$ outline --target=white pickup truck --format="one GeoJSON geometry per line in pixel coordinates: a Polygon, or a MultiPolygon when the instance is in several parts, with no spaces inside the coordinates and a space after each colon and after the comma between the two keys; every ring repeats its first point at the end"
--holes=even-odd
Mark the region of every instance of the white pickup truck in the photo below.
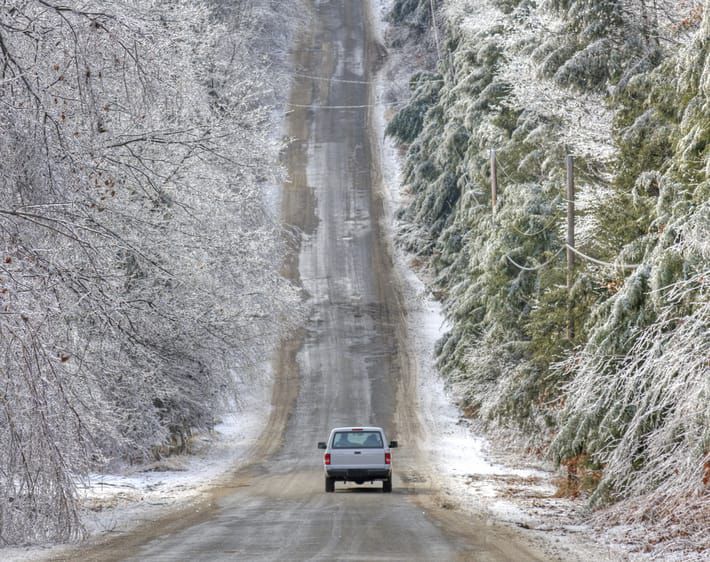
{"type": "Polygon", "coordinates": [[[398,447],[397,441],[387,442],[384,431],[378,427],[341,427],[332,429],[328,441],[318,443],[318,448],[325,450],[323,461],[325,473],[325,492],[335,492],[335,481],[352,482],[359,484],[379,480],[383,482],[383,492],[392,492],[392,460],[391,449],[398,447]]]}

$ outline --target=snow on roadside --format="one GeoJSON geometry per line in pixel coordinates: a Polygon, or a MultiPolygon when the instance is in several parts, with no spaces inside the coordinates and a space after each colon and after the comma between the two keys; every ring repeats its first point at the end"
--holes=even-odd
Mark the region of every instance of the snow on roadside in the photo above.
{"type": "Polygon", "coordinates": [[[107,473],[92,475],[81,492],[87,513],[85,524],[89,534],[100,534],[130,527],[135,520],[144,517],[155,508],[171,507],[195,498],[214,485],[225,473],[238,469],[242,461],[246,460],[266,423],[271,409],[270,399],[271,377],[268,373],[269,365],[261,367],[261,376],[250,375],[238,379],[238,391],[239,401],[226,413],[220,417],[212,432],[200,434],[195,437],[191,454],[173,456],[151,463],[139,465],[134,467],[123,465],[107,473]]]}
{"type": "MultiPolygon", "coordinates": [[[[114,466],[104,474],[93,474],[80,488],[83,506],[82,520],[91,539],[108,534],[128,532],[146,520],[156,519],[168,511],[195,499],[214,485],[227,473],[238,469],[249,457],[249,452],[257,440],[270,414],[272,377],[269,364],[264,364],[253,371],[238,377],[238,397],[230,411],[220,417],[212,432],[195,436],[192,454],[172,456],[152,463],[131,466],[123,464],[114,466]]],[[[0,549],[0,558],[4,561],[17,561],[64,558],[71,555],[71,544],[48,547],[39,546],[0,549]]]]}

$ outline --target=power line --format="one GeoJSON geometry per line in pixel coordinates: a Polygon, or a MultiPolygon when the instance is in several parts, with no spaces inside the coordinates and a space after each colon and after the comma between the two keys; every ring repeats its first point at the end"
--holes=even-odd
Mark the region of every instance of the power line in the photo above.
{"type": "MultiPolygon", "coordinates": [[[[286,73],[294,77],[322,81],[344,83],[348,84],[371,85],[376,83],[378,81],[372,80],[373,81],[363,80],[345,79],[332,77],[318,76],[301,73],[286,73]]],[[[426,82],[444,82],[444,79],[427,79],[426,82]]]]}
{"type": "Polygon", "coordinates": [[[497,164],[503,172],[505,176],[506,176],[508,180],[514,183],[517,183],[513,179],[508,173],[506,169],[500,162],[501,161],[497,161],[497,164]]]}
{"type": "Polygon", "coordinates": [[[398,101],[389,103],[384,102],[377,104],[349,105],[315,105],[301,104],[287,103],[287,105],[294,108],[313,109],[364,109],[385,106],[395,107],[407,104],[409,101],[398,101]]]}
{"type": "Polygon", "coordinates": [[[294,77],[315,80],[344,83],[352,84],[369,85],[374,84],[375,81],[343,79],[331,77],[327,77],[310,75],[301,73],[288,73],[294,77]]]}
{"type": "Polygon", "coordinates": [[[508,261],[516,267],[524,271],[537,271],[542,269],[552,263],[566,248],[562,247],[547,261],[544,263],[534,267],[529,267],[519,264],[508,255],[505,256],[508,261]]]}
{"type": "Polygon", "coordinates": [[[606,262],[589,256],[581,252],[569,244],[565,244],[565,247],[580,257],[591,262],[602,266],[614,268],[627,269],[636,269],[642,265],[640,264],[622,264],[606,262]]]}
{"type": "Polygon", "coordinates": [[[516,267],[525,271],[537,271],[545,267],[554,261],[558,257],[560,253],[566,249],[570,250],[580,257],[598,265],[614,268],[629,269],[636,269],[642,265],[640,264],[622,264],[606,262],[589,256],[581,252],[575,248],[567,244],[565,244],[554,256],[544,263],[534,267],[530,267],[524,266],[518,263],[509,256],[505,256],[508,261],[516,267]]]}

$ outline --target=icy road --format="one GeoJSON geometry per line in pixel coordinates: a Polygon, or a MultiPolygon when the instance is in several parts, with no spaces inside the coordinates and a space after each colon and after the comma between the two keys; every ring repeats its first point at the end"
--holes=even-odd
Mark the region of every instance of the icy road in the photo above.
{"type": "Polygon", "coordinates": [[[295,248],[284,270],[300,285],[313,308],[304,330],[283,344],[277,359],[273,412],[247,466],[197,504],[158,521],[147,522],[134,532],[83,552],[82,559],[107,560],[479,560],[537,560],[543,558],[507,528],[442,507],[419,437],[421,431],[414,380],[416,363],[409,352],[399,290],[384,234],[380,174],[370,106],[373,102],[370,80],[383,52],[372,38],[366,2],[358,0],[316,1],[312,28],[303,32],[294,50],[294,75],[286,130],[292,141],[287,152],[289,179],[284,185],[281,204],[283,222],[302,231],[300,246],[295,248]],[[330,427],[353,424],[381,425],[402,447],[395,451],[394,493],[382,494],[380,486],[337,485],[336,494],[326,494],[317,441],[326,439],[330,427]]]}

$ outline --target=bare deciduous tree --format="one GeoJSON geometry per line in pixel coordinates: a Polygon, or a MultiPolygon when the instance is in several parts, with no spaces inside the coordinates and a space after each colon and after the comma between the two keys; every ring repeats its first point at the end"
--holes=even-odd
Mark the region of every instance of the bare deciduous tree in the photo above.
{"type": "Polygon", "coordinates": [[[267,86],[245,43],[214,21],[202,2],[146,0],[136,2],[13,0],[0,9],[0,181],[0,449],[0,544],[72,538],[80,534],[74,478],[112,457],[143,458],[155,446],[211,424],[214,409],[231,392],[230,368],[255,361],[294,318],[295,291],[279,276],[281,236],[264,207],[260,184],[274,172],[274,154],[267,137],[269,110],[262,103],[267,86]]]}

